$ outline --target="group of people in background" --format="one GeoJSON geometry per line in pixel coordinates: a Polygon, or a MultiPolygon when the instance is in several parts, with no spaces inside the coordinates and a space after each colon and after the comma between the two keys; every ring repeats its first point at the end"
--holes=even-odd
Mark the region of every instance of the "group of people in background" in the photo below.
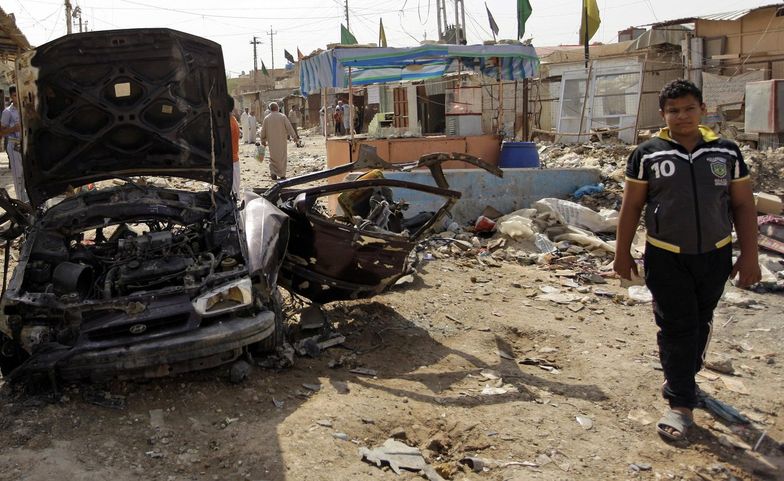
{"type": "MultiPolygon", "coordinates": [[[[242,142],[246,144],[256,144],[259,133],[259,124],[254,111],[246,107],[240,116],[239,122],[241,126],[242,136],[242,142]]],[[[297,138],[298,134],[298,128],[302,120],[302,116],[298,106],[292,106],[287,115],[285,115],[288,119],[295,133],[291,138],[297,138]]],[[[262,121],[268,117],[273,111],[280,113],[278,103],[272,102],[266,109],[263,114],[262,121]],[[275,105],[277,109],[273,110],[271,105],[275,105]]]]}
{"type": "Polygon", "coordinates": [[[361,115],[362,109],[358,112],[356,106],[351,106],[343,100],[339,98],[333,106],[322,106],[319,111],[319,117],[320,133],[325,134],[329,128],[329,119],[331,119],[334,126],[334,135],[339,136],[349,135],[351,132],[350,127],[353,118],[355,133],[360,131],[362,123],[361,115]]]}

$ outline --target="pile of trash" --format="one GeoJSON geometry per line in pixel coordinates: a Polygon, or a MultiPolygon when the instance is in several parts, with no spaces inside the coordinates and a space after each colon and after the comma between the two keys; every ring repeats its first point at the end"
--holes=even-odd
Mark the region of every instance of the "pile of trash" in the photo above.
{"type": "Polygon", "coordinates": [[[575,261],[586,265],[587,270],[595,272],[611,260],[615,252],[614,237],[618,219],[618,211],[603,208],[598,212],[576,203],[562,199],[546,198],[535,203],[533,208],[519,210],[503,215],[491,208],[486,209],[484,215],[480,216],[473,227],[463,228],[454,222],[448,224],[445,231],[428,240],[435,248],[428,254],[435,258],[475,256],[481,264],[493,267],[504,261],[516,262],[525,265],[545,265],[559,261],[566,262],[575,261]]]}

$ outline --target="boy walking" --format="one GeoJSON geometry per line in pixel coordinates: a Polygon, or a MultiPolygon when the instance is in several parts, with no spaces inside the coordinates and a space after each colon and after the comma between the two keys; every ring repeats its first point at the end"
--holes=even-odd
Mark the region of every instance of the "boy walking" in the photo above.
{"type": "Polygon", "coordinates": [[[701,369],[711,334],[713,312],[722,294],[726,281],[739,273],[738,287],[748,287],[761,279],[758,261],[756,211],[747,167],[736,144],[719,138],[712,130],[699,124],[705,109],[701,91],[689,80],[674,80],[665,85],[659,96],[660,113],[667,125],[654,138],[639,145],[628,160],[624,193],[618,228],[614,270],[622,278],[629,279],[638,271],[629,250],[644,206],[647,233],[645,253],[645,281],[654,298],[654,317],[658,327],[657,339],[665,380],[662,392],[671,409],[657,422],[657,432],[668,440],[681,440],[693,423],[692,410],[697,404],[696,373],[701,369]],[[742,252],[733,266],[731,231],[734,223],[742,252]]]}

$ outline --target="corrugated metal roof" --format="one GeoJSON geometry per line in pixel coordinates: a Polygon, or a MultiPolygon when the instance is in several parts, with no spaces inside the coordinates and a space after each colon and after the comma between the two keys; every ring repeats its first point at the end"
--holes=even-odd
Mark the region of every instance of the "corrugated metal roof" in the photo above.
{"type": "Polygon", "coordinates": [[[768,8],[777,7],[782,8],[784,7],[784,3],[776,3],[768,5],[752,8],[738,10],[720,13],[688,17],[660,22],[650,25],[654,26],[680,25],[679,24],[693,23],[697,20],[728,21],[733,21],[741,18],[752,12],[768,8]]]}

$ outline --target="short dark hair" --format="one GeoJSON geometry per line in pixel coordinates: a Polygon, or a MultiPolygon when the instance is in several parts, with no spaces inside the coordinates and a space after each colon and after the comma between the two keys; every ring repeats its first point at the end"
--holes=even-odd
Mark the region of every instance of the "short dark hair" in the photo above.
{"type": "Polygon", "coordinates": [[[677,79],[669,82],[662,88],[659,94],[659,104],[660,110],[663,110],[665,104],[668,99],[673,99],[685,97],[689,95],[693,96],[701,104],[703,104],[703,98],[701,90],[691,81],[683,79],[677,79]]]}
{"type": "Polygon", "coordinates": [[[10,87],[9,85],[9,95],[12,95],[16,93],[17,89],[15,85],[11,85],[10,87]]]}
{"type": "Polygon", "coordinates": [[[227,100],[228,108],[229,111],[233,111],[234,110],[235,102],[232,96],[227,96],[227,100]]]}

